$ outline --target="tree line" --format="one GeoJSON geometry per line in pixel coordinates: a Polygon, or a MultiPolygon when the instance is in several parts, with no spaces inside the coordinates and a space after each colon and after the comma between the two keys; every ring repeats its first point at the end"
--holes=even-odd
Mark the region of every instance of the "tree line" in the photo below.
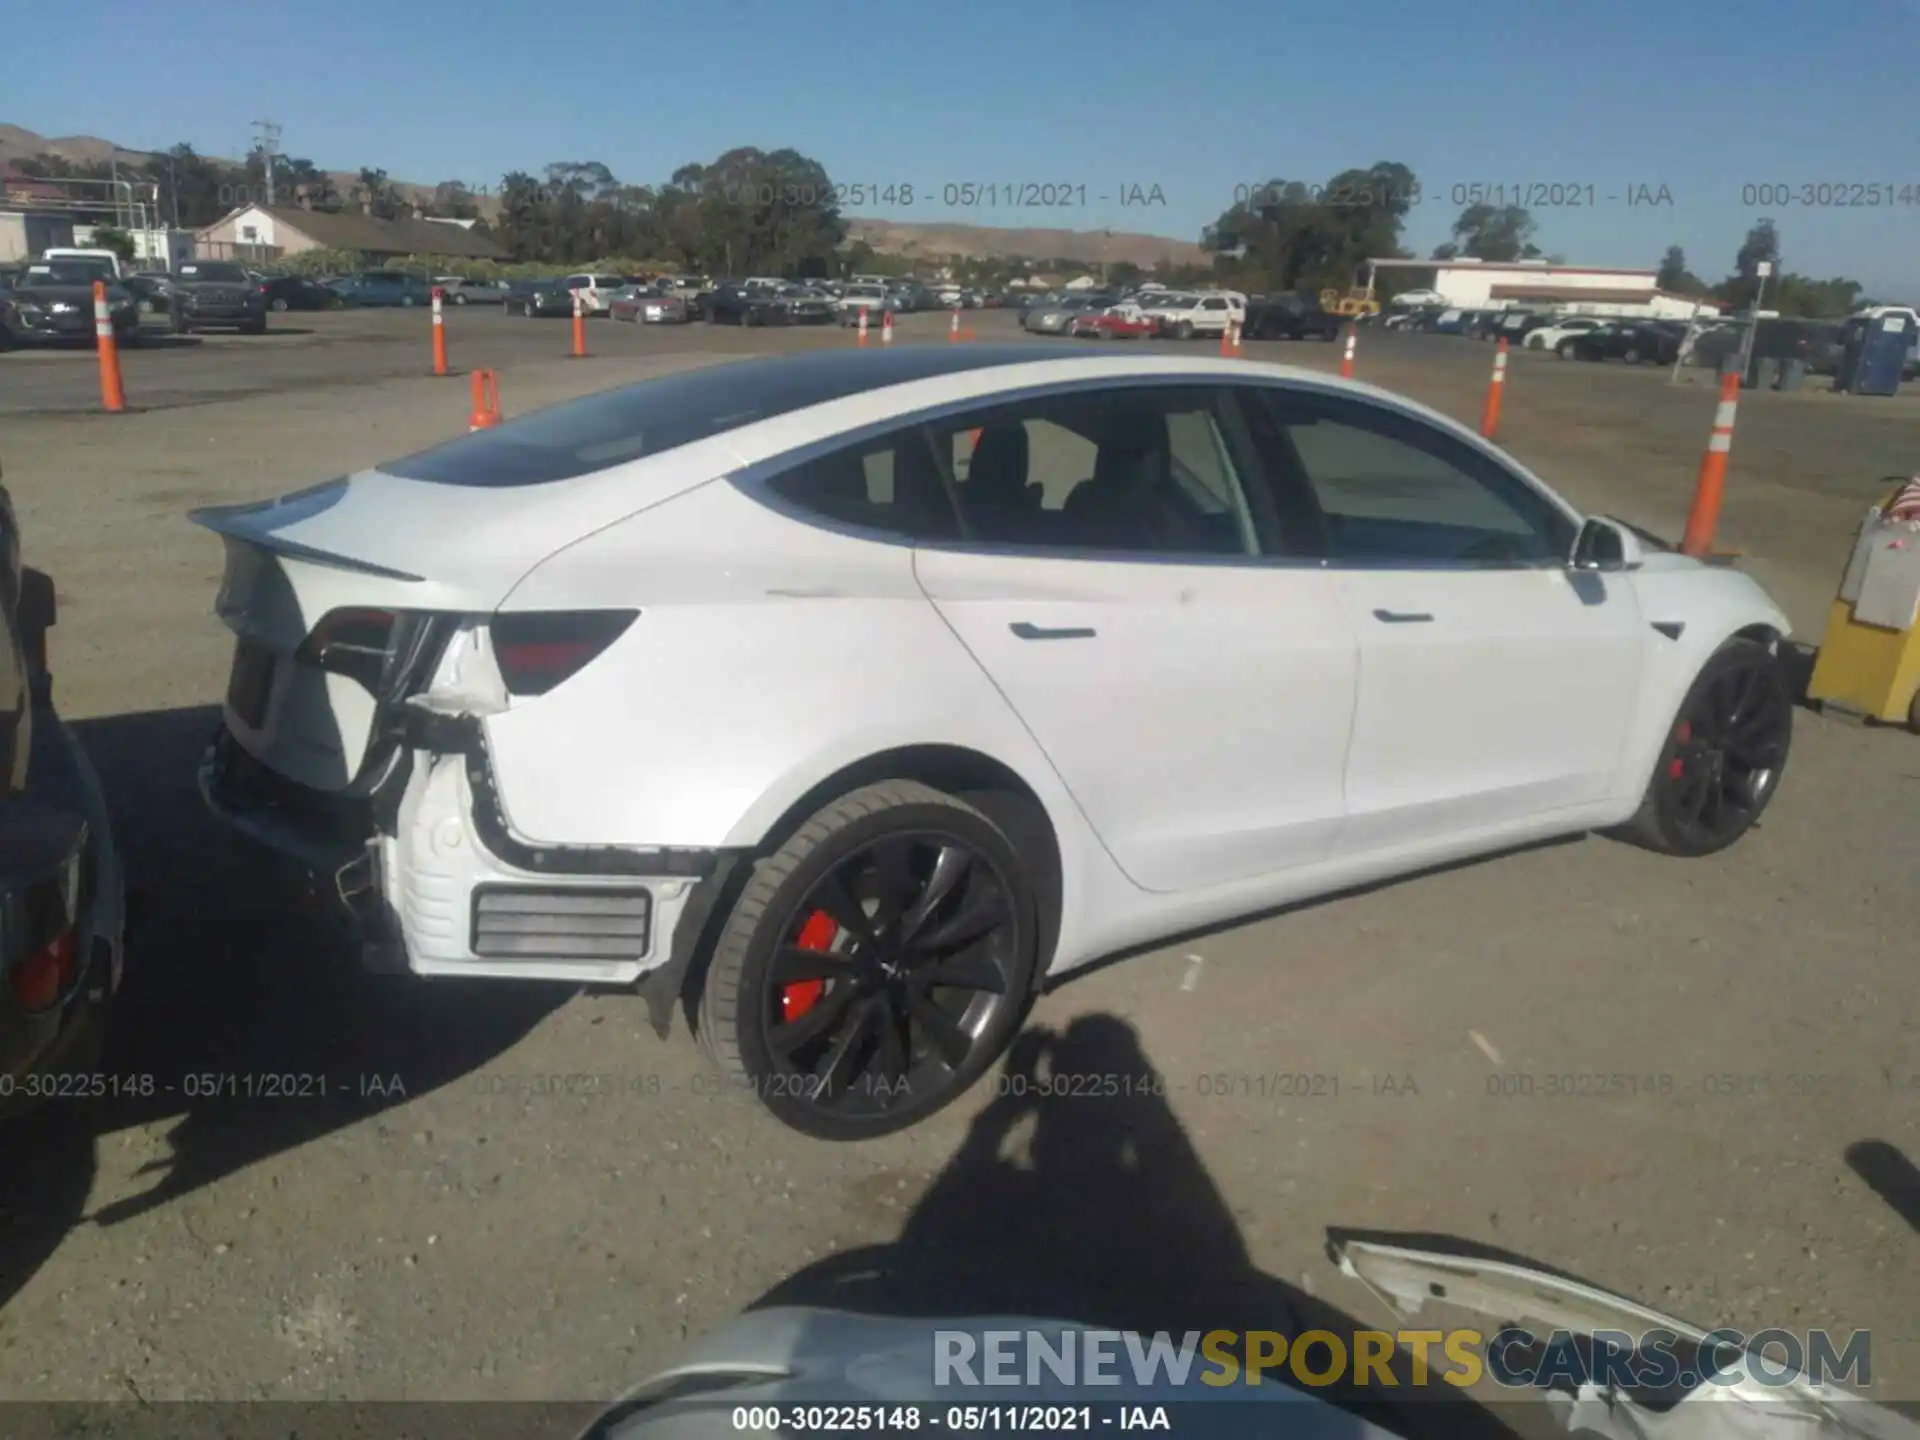
{"type": "MultiPolygon", "coordinates": [[[[1365,261],[1375,258],[1415,259],[1400,241],[1406,217],[1419,192],[1418,178],[1402,163],[1380,162],[1364,170],[1344,170],[1322,184],[1277,179],[1252,187],[1203,232],[1217,271],[1248,291],[1344,290],[1364,282],[1365,261]]],[[[1776,223],[1763,218],[1748,231],[1725,278],[1709,284],[1691,272],[1681,246],[1668,246],[1657,267],[1657,286],[1735,310],[1747,309],[1759,295],[1763,307],[1791,317],[1842,318],[1863,305],[1864,285],[1844,277],[1822,279],[1784,270],[1776,223]],[[1758,267],[1763,261],[1773,266],[1762,293],[1758,267]]],[[[1538,243],[1539,224],[1523,206],[1467,205],[1451,225],[1450,236],[1426,256],[1437,264],[1461,258],[1497,263],[1538,259],[1550,264],[1565,264],[1565,256],[1545,253],[1538,243]]],[[[1375,287],[1376,299],[1430,283],[1417,269],[1382,272],[1375,287]]]]}
{"type": "MultiPolygon", "coordinates": [[[[840,201],[865,199],[833,184],[823,164],[795,150],[736,147],[709,162],[683,164],[661,185],[628,183],[599,161],[558,161],[536,173],[511,171],[495,190],[450,179],[432,187],[400,186],[381,169],[364,168],[345,184],[304,157],[276,156],[272,162],[276,202],[395,218],[410,214],[476,220],[520,268],[625,262],[612,268],[673,267],[701,273],[825,277],[867,272],[904,275],[938,262],[963,283],[997,285],[1022,275],[1096,272],[1112,283],[1154,277],[1170,284],[1219,283],[1258,293],[1346,291],[1362,283],[1369,258],[1416,258],[1403,245],[1404,224],[1421,191],[1411,167],[1390,160],[1340,171],[1323,183],[1280,179],[1244,188],[1200,237],[1207,260],[1201,265],[1093,266],[1065,258],[884,256],[850,234],[840,201]]],[[[1759,287],[1758,265],[1772,263],[1764,305],[1788,315],[1841,317],[1860,305],[1863,286],[1846,278],[1821,279],[1782,271],[1777,227],[1765,219],[1749,230],[1726,278],[1707,284],[1690,271],[1680,246],[1669,247],[1658,265],[1659,286],[1735,308],[1748,306],[1759,287]]],[[[119,165],[117,178],[155,185],[164,222],[197,229],[266,194],[268,157],[256,151],[239,163],[203,156],[183,142],[140,163],[119,165]]],[[[1565,260],[1540,249],[1537,222],[1524,207],[1466,205],[1429,260],[1565,260]]],[[[105,180],[114,168],[42,155],[15,164],[25,176],[105,180]]],[[[1398,270],[1377,277],[1376,298],[1423,283],[1418,271],[1398,270]]]]}

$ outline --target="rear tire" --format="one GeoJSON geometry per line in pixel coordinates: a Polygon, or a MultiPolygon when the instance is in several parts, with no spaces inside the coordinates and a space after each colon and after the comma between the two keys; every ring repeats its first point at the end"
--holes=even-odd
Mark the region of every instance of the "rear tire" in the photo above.
{"type": "Polygon", "coordinates": [[[861,787],[828,802],[753,868],[717,940],[698,1006],[700,1040],[732,1088],[756,1098],[782,1124],[818,1138],[841,1141],[878,1137],[913,1125],[956,1099],[996,1061],[1014,1037],[1032,993],[1042,930],[1030,856],[986,810],[917,782],[895,779],[861,787]],[[972,933],[964,918],[972,914],[1003,916],[977,938],[954,941],[944,961],[911,958],[940,932],[972,933]],[[829,978],[788,1019],[798,981],[793,961],[820,954],[809,972],[829,978]],[[874,855],[907,855],[898,872],[912,883],[890,891],[874,855]],[[898,1034],[905,1078],[887,1081],[887,1041],[898,1034]],[[843,1053],[862,1068],[830,1087],[815,1077],[837,1073],[832,1060],[843,1053]],[[941,869],[951,852],[964,858],[948,890],[940,890],[941,869]],[[921,897],[889,913],[880,897],[886,893],[921,897]],[[861,937],[827,909],[847,911],[870,932],[861,937]],[[792,1033],[817,1011],[812,1039],[795,1044],[792,1033]],[[807,936],[824,916],[831,940],[807,936]],[[935,1005],[932,1029],[918,1022],[935,1005]],[[929,980],[943,971],[960,985],[929,980]],[[813,1043],[825,1054],[805,1058],[813,1043]]]}
{"type": "Polygon", "coordinates": [[[1184,341],[1193,339],[1194,327],[1190,321],[1183,320],[1178,322],[1174,328],[1174,338],[1184,341]]]}
{"type": "Polygon", "coordinates": [[[1663,854],[1685,857],[1707,856],[1729,847],[1759,820],[1777,789],[1790,752],[1793,701],[1785,673],[1776,655],[1757,641],[1735,638],[1707,659],[1682,703],[1658,757],[1639,811],[1615,832],[1615,837],[1663,854]]]}

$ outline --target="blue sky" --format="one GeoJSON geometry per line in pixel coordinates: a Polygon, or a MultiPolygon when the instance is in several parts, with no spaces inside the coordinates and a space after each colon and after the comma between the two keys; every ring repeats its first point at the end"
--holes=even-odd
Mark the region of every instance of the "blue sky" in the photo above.
{"type": "Polygon", "coordinates": [[[1764,213],[1777,220],[1789,269],[1861,278],[1875,291],[1920,294],[1920,0],[1754,0],[1738,6],[1699,0],[1453,0],[1190,0],[922,5],[861,0],[706,0],[694,7],[629,0],[572,0],[567,4],[339,1],[302,21],[242,22],[224,5],[97,0],[87,8],[90,53],[116,84],[86,84],[33,48],[0,49],[0,119],[49,135],[92,133],[141,149],[187,140],[206,153],[239,155],[259,116],[282,123],[284,149],[330,168],[383,167],[399,179],[497,185],[502,172],[562,159],[603,160],[621,179],[650,183],[735,145],[792,146],[820,160],[840,184],[914,185],[916,202],[889,212],[902,220],[1122,229],[1194,238],[1243,185],[1276,177],[1313,181],[1382,159],[1408,163],[1426,188],[1406,236],[1420,254],[1447,236],[1457,186],[1559,186],[1595,206],[1535,209],[1542,247],[1577,263],[1650,267],[1675,242],[1705,279],[1725,274],[1747,226],[1764,213]],[[1073,203],[1049,209],[945,207],[946,185],[1045,182],[1068,188],[1073,203]],[[1889,185],[1881,206],[1750,205],[1744,186],[1889,185]],[[1671,204],[1628,206],[1630,187],[1668,190],[1671,204]],[[1165,203],[1121,204],[1156,187],[1165,203]]]}

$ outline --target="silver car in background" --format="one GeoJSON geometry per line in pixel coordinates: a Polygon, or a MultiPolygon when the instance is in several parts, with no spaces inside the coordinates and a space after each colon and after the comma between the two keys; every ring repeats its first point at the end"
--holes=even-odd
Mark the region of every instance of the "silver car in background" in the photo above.
{"type": "Polygon", "coordinates": [[[1104,298],[1096,301],[1083,296],[1071,296],[1055,302],[1039,304],[1028,310],[1022,317],[1022,327],[1031,333],[1061,335],[1068,334],[1075,318],[1090,309],[1097,309],[1109,302],[1104,298]]]}
{"type": "Polygon", "coordinates": [[[900,306],[897,297],[883,285],[868,283],[849,283],[843,287],[837,301],[837,319],[842,326],[854,326],[858,324],[860,310],[866,309],[870,325],[879,324],[886,313],[898,313],[900,306]]]}

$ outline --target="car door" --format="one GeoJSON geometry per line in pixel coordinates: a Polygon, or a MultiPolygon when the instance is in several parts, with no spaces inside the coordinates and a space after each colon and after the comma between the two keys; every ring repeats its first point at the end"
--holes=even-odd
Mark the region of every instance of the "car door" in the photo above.
{"type": "Polygon", "coordinates": [[[1345,788],[1347,819],[1335,854],[1345,856],[1412,849],[1580,810],[1604,800],[1613,788],[1636,707],[1649,632],[1628,576],[1573,570],[1568,563],[1579,524],[1571,512],[1487,449],[1413,412],[1304,387],[1266,387],[1266,448],[1296,504],[1324,533],[1330,573],[1337,576],[1359,634],[1359,684],[1345,788]]]}
{"type": "Polygon", "coordinates": [[[950,470],[966,533],[962,542],[921,547],[915,565],[924,592],[1021,717],[1121,869],[1144,890],[1171,892],[1227,883],[1323,861],[1331,854],[1343,816],[1343,774],[1358,669],[1354,627],[1319,565],[1264,553],[1265,522],[1241,480],[1252,465],[1237,414],[1222,386],[1138,384],[1055,393],[959,415],[927,428],[936,461],[950,470]]]}

